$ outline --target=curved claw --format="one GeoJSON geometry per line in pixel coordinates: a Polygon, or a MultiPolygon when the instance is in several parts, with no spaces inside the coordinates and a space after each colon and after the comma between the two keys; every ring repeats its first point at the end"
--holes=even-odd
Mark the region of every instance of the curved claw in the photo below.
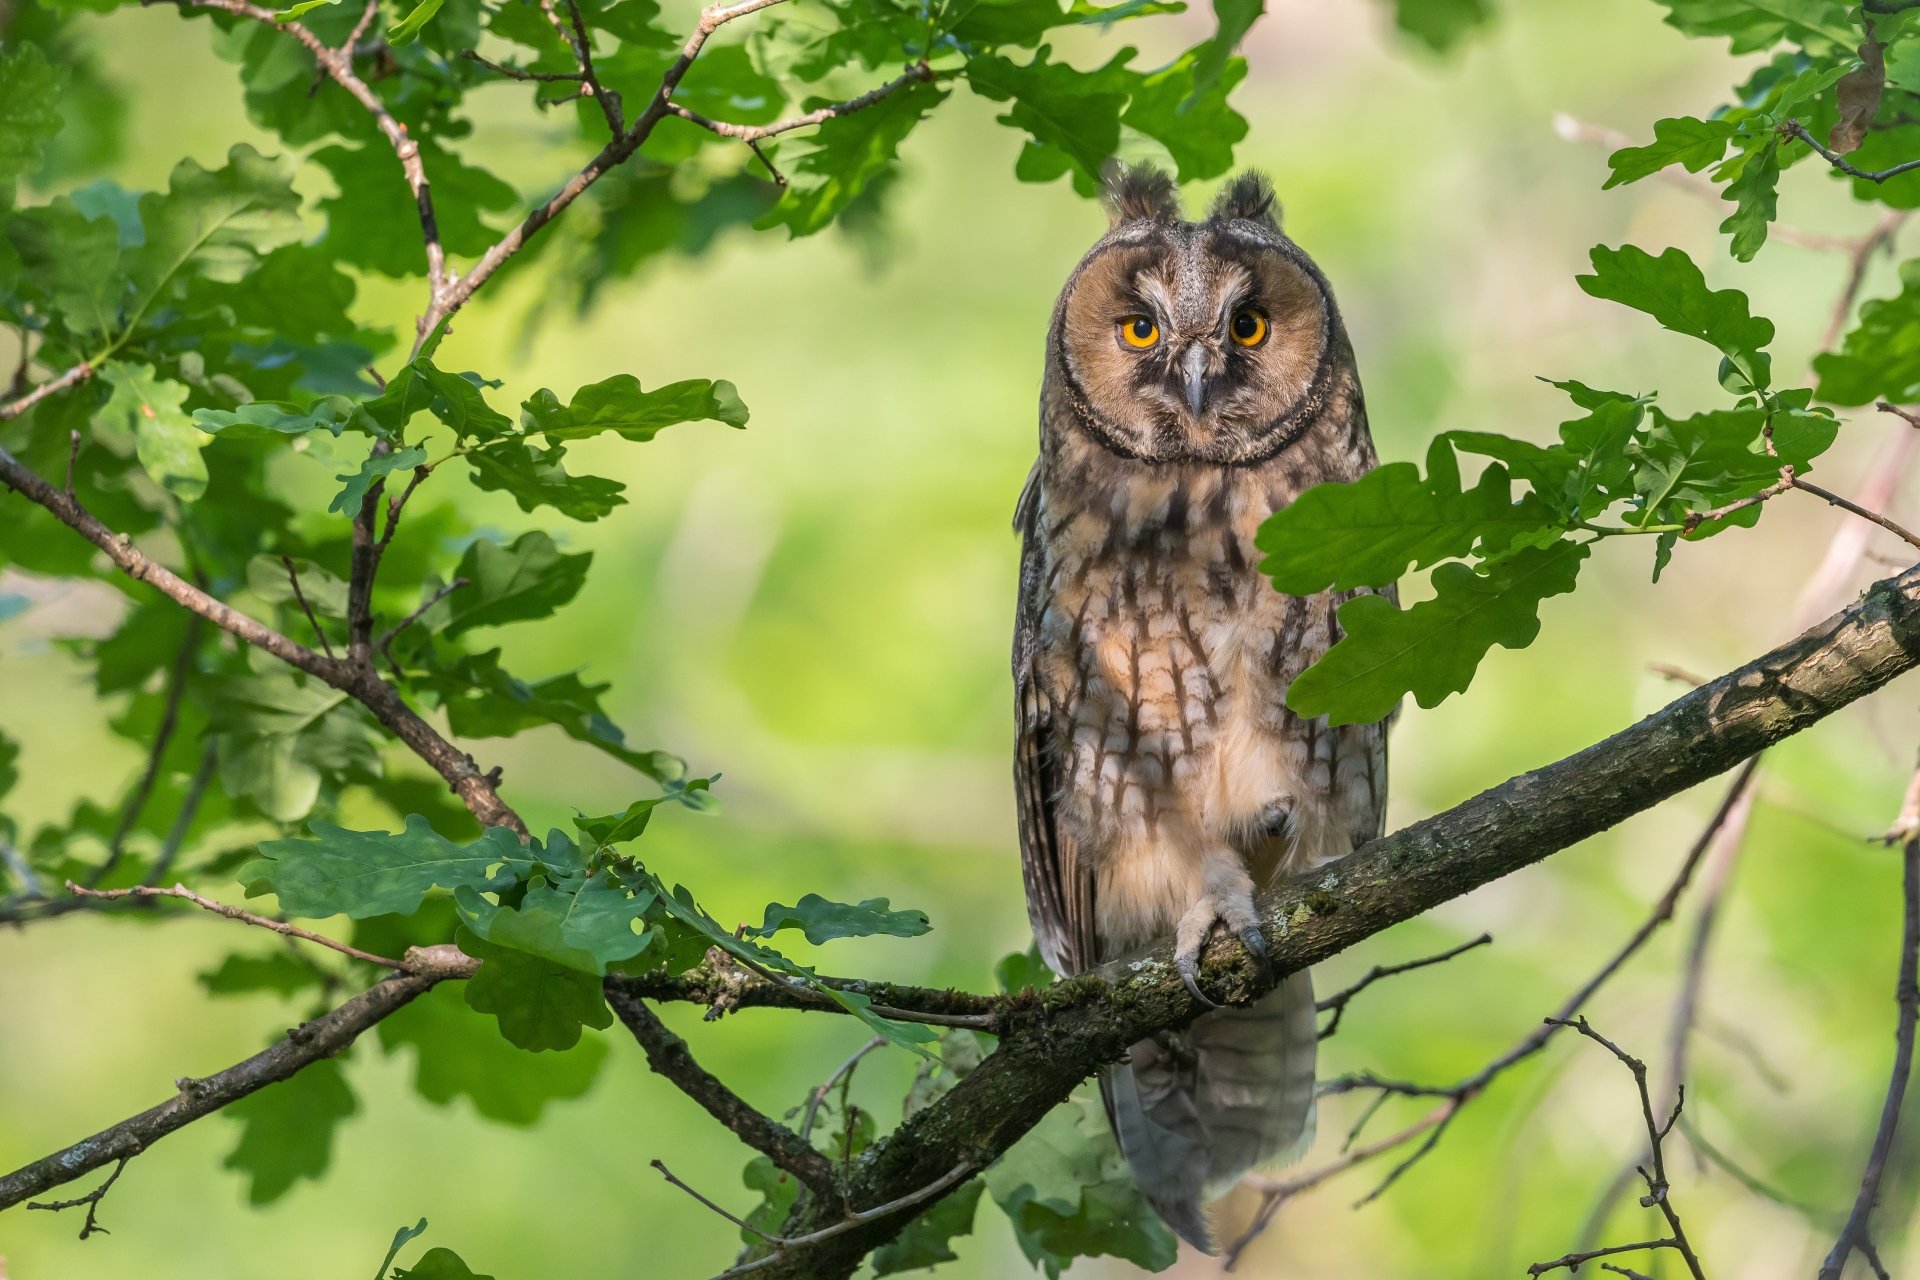
{"type": "Polygon", "coordinates": [[[1198,980],[1198,970],[1199,958],[1197,953],[1176,956],[1176,967],[1188,992],[1199,1003],[1209,1009],[1218,1009],[1223,1007],[1205,994],[1200,987],[1198,980]]]}
{"type": "Polygon", "coordinates": [[[1276,981],[1276,972],[1263,933],[1257,925],[1240,931],[1239,936],[1246,950],[1256,963],[1265,982],[1270,985],[1276,981]]]}

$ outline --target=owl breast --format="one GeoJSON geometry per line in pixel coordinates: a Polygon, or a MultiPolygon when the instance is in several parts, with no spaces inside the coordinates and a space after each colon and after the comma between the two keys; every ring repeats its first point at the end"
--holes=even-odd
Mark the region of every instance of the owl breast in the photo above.
{"type": "Polygon", "coordinates": [[[1336,637],[1335,596],[1283,597],[1258,574],[1253,539],[1259,524],[1294,493],[1288,478],[1256,469],[1151,467],[1107,488],[1068,482],[1040,495],[1045,605],[1036,634],[1041,690],[1053,707],[1060,788],[1055,810],[1090,863],[1103,948],[1110,955],[1168,931],[1175,907],[1195,900],[1206,853],[1226,847],[1239,852],[1258,883],[1352,848],[1352,832],[1374,821],[1373,752],[1340,752],[1339,732],[1297,716],[1284,705],[1287,687],[1336,637]]]}

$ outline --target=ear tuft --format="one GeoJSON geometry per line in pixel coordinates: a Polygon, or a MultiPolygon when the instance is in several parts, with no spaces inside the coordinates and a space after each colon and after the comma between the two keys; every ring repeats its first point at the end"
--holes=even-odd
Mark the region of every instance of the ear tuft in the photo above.
{"type": "Polygon", "coordinates": [[[1277,231],[1280,225],[1280,216],[1272,185],[1265,175],[1251,170],[1239,174],[1221,190],[1210,211],[1210,217],[1217,221],[1245,220],[1263,224],[1277,231]]]}
{"type": "Polygon", "coordinates": [[[1103,184],[1103,202],[1113,225],[1142,220],[1162,222],[1178,221],[1182,215],[1176,187],[1171,175],[1151,166],[1130,167],[1116,162],[1106,169],[1103,184]]]}

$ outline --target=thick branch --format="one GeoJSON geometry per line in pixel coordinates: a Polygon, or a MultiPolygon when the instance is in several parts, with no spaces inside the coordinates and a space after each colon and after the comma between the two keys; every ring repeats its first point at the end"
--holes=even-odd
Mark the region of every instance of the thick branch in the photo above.
{"type": "Polygon", "coordinates": [[[357,1036],[443,980],[469,976],[474,963],[451,946],[415,949],[408,954],[409,971],[378,983],[328,1013],[289,1032],[281,1041],[241,1063],[203,1079],[181,1079],[175,1097],[50,1156],[0,1178],[0,1209],[4,1209],[105,1165],[134,1156],[170,1133],[268,1085],[289,1078],[307,1065],[346,1050],[357,1036]]]}
{"type": "MultiPolygon", "coordinates": [[[[1277,975],[1298,971],[1397,923],[1579,842],[1719,773],[1876,690],[1920,662],[1920,569],[1874,585],[1858,603],[1753,662],[1692,692],[1640,723],[1565,759],[1508,781],[1458,806],[1369,844],[1348,857],[1262,896],[1263,927],[1277,975]]],[[[853,1206],[877,1204],[934,1181],[962,1160],[987,1165],[1093,1071],[1148,1034],[1182,1026],[1199,1013],[1163,946],[1113,971],[1110,986],[1088,978],[1061,984],[1025,1009],[1003,1014],[1000,1047],[975,1071],[855,1163],[846,1199],[853,1206]]],[[[894,1228],[882,1225],[849,1231],[811,1248],[784,1253],[766,1272],[768,1276],[846,1277],[894,1228]]],[[[1207,988],[1238,1000],[1254,999],[1271,985],[1235,943],[1220,943],[1209,953],[1207,988]]],[[[813,1204],[787,1225],[791,1237],[829,1224],[839,1207],[813,1204]]]]}
{"type": "Polygon", "coordinates": [[[666,1027],[641,998],[610,982],[606,992],[610,1005],[644,1050],[651,1068],[672,1082],[746,1143],[818,1194],[830,1193],[836,1181],[833,1165],[800,1136],[754,1109],[694,1060],[683,1039],[666,1027]]]}

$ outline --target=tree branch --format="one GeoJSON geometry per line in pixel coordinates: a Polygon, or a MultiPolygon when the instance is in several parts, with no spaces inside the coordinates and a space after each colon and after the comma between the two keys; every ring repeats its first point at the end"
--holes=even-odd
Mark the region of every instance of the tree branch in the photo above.
{"type": "Polygon", "coordinates": [[[173,898],[189,902],[205,910],[232,920],[317,944],[354,959],[403,972],[407,967],[405,962],[370,953],[329,937],[207,898],[179,884],[168,887],[145,885],[109,890],[99,890],[81,886],[70,880],[65,885],[76,897],[104,901],[135,899],[173,898]]]}
{"type": "Polygon", "coordinates": [[[664,1025],[643,1000],[611,981],[605,991],[613,1010],[644,1050],[651,1068],[681,1089],[748,1145],[763,1154],[819,1196],[831,1191],[837,1182],[831,1162],[797,1134],[752,1108],[694,1060],[684,1041],[664,1025]]]}
{"type": "Polygon", "coordinates": [[[1920,159],[1904,162],[1879,170],[1872,171],[1862,170],[1818,140],[1797,119],[1789,119],[1779,127],[1780,131],[1805,142],[1835,169],[1849,176],[1878,184],[1898,175],[1920,168],[1920,159]]]}
{"type": "Polygon", "coordinates": [[[181,1078],[176,1096],[73,1145],[0,1178],[0,1210],[113,1162],[131,1158],[172,1132],[266,1086],[288,1078],[312,1062],[341,1053],[363,1032],[443,980],[470,976],[475,963],[450,945],[410,950],[407,972],[385,979],[321,1017],[301,1025],[271,1047],[230,1068],[203,1079],[181,1078]]]}
{"type": "Polygon", "coordinates": [[[1445,962],[1478,947],[1491,944],[1493,940],[1490,934],[1483,933],[1477,937],[1441,953],[1410,961],[1388,966],[1375,966],[1352,985],[1316,1003],[1316,1012],[1329,1012],[1333,1015],[1319,1031],[1318,1038],[1324,1040],[1335,1034],[1351,1000],[1374,983],[1389,977],[1445,962]]]}
{"type": "MultiPolygon", "coordinates": [[[[1689,693],[1632,727],[1556,763],[1525,774],[1262,895],[1258,903],[1275,976],[1269,977],[1234,943],[1215,942],[1206,962],[1207,988],[1237,1002],[1258,998],[1280,977],[1320,961],[1392,925],[1587,838],[1801,731],[1920,663],[1920,568],[1874,585],[1858,603],[1754,661],[1689,693]]],[[[855,1161],[846,1196],[851,1205],[877,1204],[934,1181],[961,1159],[988,1164],[1093,1071],[1145,1036],[1183,1026],[1201,1011],[1186,991],[1164,942],[1147,954],[1103,971],[1103,978],[1072,979],[1001,1015],[999,1048],[954,1088],[855,1161]]],[[[774,1260],[767,1276],[823,1278],[851,1275],[867,1252],[891,1237],[895,1227],[861,1227],[774,1260]]],[[[796,1237],[828,1224],[834,1212],[816,1202],[800,1208],[784,1234],[796,1237]]]]}
{"type": "Polygon", "coordinates": [[[467,753],[458,749],[407,705],[397,692],[368,664],[326,657],[217,599],[138,550],[130,538],[107,528],[75,499],[52,486],[0,446],[0,482],[39,505],[96,546],[128,576],[152,585],[175,602],[232,634],[356,699],[412,750],[437,771],[483,825],[503,825],[523,836],[528,833],[522,819],[499,795],[495,785],[467,753]]]}

